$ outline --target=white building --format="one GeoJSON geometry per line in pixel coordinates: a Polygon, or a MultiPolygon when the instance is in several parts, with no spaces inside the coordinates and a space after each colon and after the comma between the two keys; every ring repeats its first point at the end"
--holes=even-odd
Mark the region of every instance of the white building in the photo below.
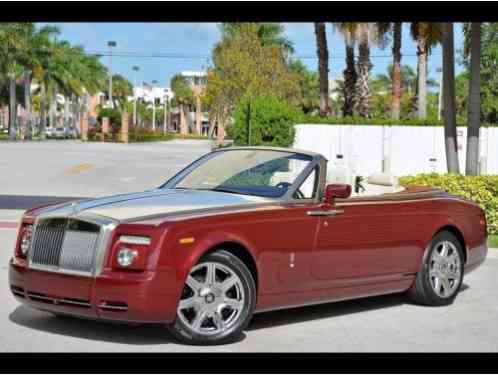
{"type": "MultiPolygon", "coordinates": [[[[172,91],[169,87],[153,87],[141,86],[137,86],[133,88],[134,95],[137,99],[141,99],[147,102],[153,103],[152,102],[155,98],[157,103],[164,104],[165,100],[171,101],[174,95],[172,91]]],[[[128,100],[132,101],[134,96],[129,96],[128,100]]]]}

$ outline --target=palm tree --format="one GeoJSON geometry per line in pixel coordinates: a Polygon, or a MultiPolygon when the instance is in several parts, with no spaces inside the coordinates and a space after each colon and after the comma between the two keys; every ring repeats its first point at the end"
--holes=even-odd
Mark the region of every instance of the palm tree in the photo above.
{"type": "Polygon", "coordinates": [[[442,34],[441,25],[440,23],[431,22],[427,23],[415,22],[411,24],[411,34],[417,43],[417,55],[418,59],[417,61],[418,93],[417,105],[418,109],[418,119],[425,119],[427,114],[427,64],[428,56],[432,48],[441,41],[442,34]]]}
{"type": "Polygon", "coordinates": [[[318,60],[319,70],[319,87],[320,97],[320,116],[326,116],[330,114],[329,97],[329,91],[328,72],[329,74],[328,61],[329,57],[328,52],[326,34],[325,23],[318,22],[314,24],[316,39],[318,60]]]}
{"type": "Polygon", "coordinates": [[[342,113],[344,117],[353,115],[355,104],[355,93],[357,78],[357,74],[355,66],[355,45],[358,23],[346,22],[332,24],[334,29],[340,32],[344,36],[346,49],[346,67],[343,73],[344,78],[343,91],[344,102],[342,110],[342,113]]]}
{"type": "Polygon", "coordinates": [[[402,26],[402,22],[395,22],[392,27],[393,39],[393,45],[392,49],[393,59],[393,74],[392,97],[392,113],[391,115],[392,119],[399,120],[400,116],[400,104],[402,91],[401,68],[401,62],[402,26]]]}
{"type": "Polygon", "coordinates": [[[189,85],[185,77],[181,75],[177,74],[172,77],[170,85],[174,95],[172,102],[173,107],[178,105],[180,114],[180,134],[184,135],[188,134],[188,128],[185,117],[185,107],[192,105],[194,96],[192,90],[189,85]]]}
{"type": "Polygon", "coordinates": [[[470,56],[470,72],[469,93],[468,116],[467,146],[466,165],[466,175],[478,175],[479,141],[480,119],[480,76],[481,42],[481,23],[471,23],[470,56]]]}
{"type": "Polygon", "coordinates": [[[459,174],[459,167],[457,141],[455,103],[455,80],[454,65],[455,61],[454,56],[454,48],[453,23],[442,23],[441,31],[443,51],[443,90],[444,112],[444,128],[447,165],[448,172],[459,174]]]}
{"type": "Polygon", "coordinates": [[[373,23],[362,23],[358,25],[357,32],[357,38],[359,45],[358,73],[359,85],[359,92],[358,111],[360,116],[366,118],[370,117],[370,106],[371,94],[369,86],[369,74],[372,67],[372,64],[370,60],[370,46],[378,40],[377,25],[373,23]]]}

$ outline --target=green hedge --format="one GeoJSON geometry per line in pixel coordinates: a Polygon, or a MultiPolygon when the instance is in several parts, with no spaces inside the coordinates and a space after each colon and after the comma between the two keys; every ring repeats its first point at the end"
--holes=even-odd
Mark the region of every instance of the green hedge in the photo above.
{"type": "Polygon", "coordinates": [[[152,130],[141,128],[131,128],[129,132],[129,142],[142,142],[165,141],[173,140],[174,136],[172,133],[166,133],[162,130],[156,130],[154,133],[152,130]]]}
{"type": "MultiPolygon", "coordinates": [[[[397,125],[404,126],[443,126],[443,122],[436,119],[438,118],[428,118],[423,120],[415,119],[405,119],[395,120],[384,118],[372,118],[368,119],[360,117],[322,117],[318,115],[310,115],[304,114],[300,116],[298,123],[305,124],[315,124],[338,125],[380,125],[393,126],[397,125]]],[[[466,119],[460,119],[456,122],[458,126],[466,126],[466,119]]],[[[487,127],[498,126],[498,124],[482,124],[481,126],[487,127]]]]}
{"type": "Polygon", "coordinates": [[[489,234],[498,234],[498,175],[468,176],[448,174],[441,175],[437,174],[420,174],[413,176],[407,176],[400,178],[400,183],[404,185],[420,185],[437,187],[451,194],[458,195],[476,202],[479,206],[485,210],[489,234]]]}

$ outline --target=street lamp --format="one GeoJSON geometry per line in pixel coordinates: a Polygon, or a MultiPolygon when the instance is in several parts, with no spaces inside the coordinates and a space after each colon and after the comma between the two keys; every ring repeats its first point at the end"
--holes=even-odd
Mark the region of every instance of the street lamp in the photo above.
{"type": "Polygon", "coordinates": [[[135,92],[136,84],[136,72],[140,71],[138,66],[133,66],[132,71],[133,69],[133,86],[134,84],[133,91],[133,125],[136,126],[137,120],[137,100],[135,92]]]}
{"type": "Polygon", "coordinates": [[[153,131],[155,132],[156,128],[155,123],[156,123],[155,104],[155,99],[154,89],[157,82],[158,81],[154,80],[150,83],[152,83],[152,93],[153,107],[152,124],[153,131]]]}
{"type": "Polygon", "coordinates": [[[109,48],[109,99],[111,108],[113,108],[112,89],[112,48],[115,47],[116,47],[117,43],[114,41],[108,41],[107,44],[109,48]]]}

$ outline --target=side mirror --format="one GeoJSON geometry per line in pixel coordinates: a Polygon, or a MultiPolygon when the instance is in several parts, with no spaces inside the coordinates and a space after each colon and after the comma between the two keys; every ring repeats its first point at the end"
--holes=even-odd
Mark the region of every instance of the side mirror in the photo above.
{"type": "Polygon", "coordinates": [[[348,198],[351,194],[351,186],[346,184],[330,184],[326,186],[325,191],[325,202],[328,203],[332,203],[334,199],[335,198],[344,198],[342,199],[348,198]]]}

